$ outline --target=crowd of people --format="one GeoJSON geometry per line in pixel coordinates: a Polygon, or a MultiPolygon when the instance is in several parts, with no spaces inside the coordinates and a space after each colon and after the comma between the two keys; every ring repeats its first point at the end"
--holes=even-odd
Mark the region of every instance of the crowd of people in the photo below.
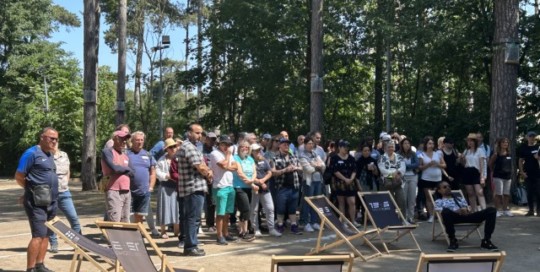
{"type": "MultiPolygon", "coordinates": [[[[304,197],[326,195],[338,206],[340,211],[357,227],[361,226],[363,214],[357,192],[387,190],[393,195],[405,219],[405,224],[414,224],[419,220],[434,221],[434,211],[441,211],[451,243],[448,250],[453,251],[459,247],[452,231],[454,223],[487,221],[481,247],[497,251],[490,239],[495,227],[496,216],[513,216],[509,206],[512,171],[512,155],[507,138],[498,139],[492,151],[489,145],[484,145],[481,133],[470,133],[466,138],[466,149],[460,153],[454,146],[455,142],[449,137],[434,138],[427,136],[415,147],[410,139],[397,133],[381,133],[377,141],[367,136],[354,150],[348,140],[328,141],[323,145],[321,131],[298,136],[296,143],[290,140],[287,130],[275,135],[247,133],[217,135],[213,132],[206,132],[200,124],[193,123],[189,125],[183,137],[174,139],[174,130],[170,126],[164,130],[164,137],[147,152],[145,148],[145,134],[140,131],[131,133],[127,125],[118,126],[101,152],[101,166],[103,177],[100,182],[105,193],[105,220],[121,222],[147,222],[154,238],[169,239],[170,231],[178,240],[185,256],[204,256],[205,252],[198,239],[203,211],[207,231],[216,233],[216,244],[225,246],[234,241],[240,240],[250,242],[266,233],[277,238],[287,232],[298,234],[320,230],[320,218],[305,202],[304,197]],[[487,207],[485,194],[486,184],[492,184],[495,208],[487,207]],[[462,188],[468,200],[454,198],[448,192],[462,188]],[[434,204],[429,200],[429,190],[435,190],[438,197],[434,204]],[[157,197],[157,209],[154,217],[151,207],[152,197],[157,197]]],[[[58,148],[58,132],[52,128],[45,128],[40,135],[39,144],[28,149],[21,157],[15,180],[26,190],[20,200],[29,218],[32,234],[28,249],[28,271],[51,271],[42,264],[50,242],[50,252],[57,252],[57,240],[43,224],[55,216],[57,207],[65,214],[72,228],[79,233],[81,229],[68,186],[69,174],[69,157],[58,148]]],[[[537,133],[527,132],[527,142],[519,150],[519,173],[526,183],[529,209],[527,216],[540,215],[540,162],[536,140],[537,133]]]]}

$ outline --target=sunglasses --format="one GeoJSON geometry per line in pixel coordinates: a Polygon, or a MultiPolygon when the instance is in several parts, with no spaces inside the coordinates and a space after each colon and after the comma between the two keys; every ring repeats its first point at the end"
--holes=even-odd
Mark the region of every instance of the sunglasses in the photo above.
{"type": "Polygon", "coordinates": [[[441,185],[441,189],[447,189],[451,187],[447,185],[443,185],[442,187],[441,185]]]}

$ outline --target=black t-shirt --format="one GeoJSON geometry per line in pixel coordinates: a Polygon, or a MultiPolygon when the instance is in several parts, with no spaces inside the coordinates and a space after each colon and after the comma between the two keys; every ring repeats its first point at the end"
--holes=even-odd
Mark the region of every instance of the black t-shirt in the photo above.
{"type": "Polygon", "coordinates": [[[356,173],[356,162],[352,156],[348,155],[347,159],[343,159],[338,155],[336,155],[331,158],[331,163],[330,161],[332,172],[334,173],[339,172],[346,178],[350,178],[355,171],[356,173]]]}
{"type": "Polygon", "coordinates": [[[540,169],[539,165],[538,160],[534,158],[534,155],[538,153],[539,146],[538,144],[531,146],[530,147],[527,143],[520,148],[519,157],[520,158],[524,160],[523,170],[524,170],[528,177],[529,176],[540,177],[540,169]]]}
{"type": "Polygon", "coordinates": [[[493,176],[497,178],[505,179],[509,179],[511,178],[512,168],[512,159],[510,155],[497,155],[496,162],[495,160],[494,167],[493,176]]]}
{"type": "MultiPolygon", "coordinates": [[[[443,150],[440,151],[443,153],[444,160],[446,164],[446,168],[445,170],[450,177],[457,178],[458,175],[460,170],[459,171],[459,166],[457,162],[457,155],[455,151],[453,150],[448,154],[443,150]]],[[[442,177],[445,178],[447,177],[442,177]]]]}

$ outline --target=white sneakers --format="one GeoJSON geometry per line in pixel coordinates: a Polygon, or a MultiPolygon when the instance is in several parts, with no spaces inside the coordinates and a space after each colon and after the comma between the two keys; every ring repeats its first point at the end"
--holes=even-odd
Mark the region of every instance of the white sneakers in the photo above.
{"type": "Polygon", "coordinates": [[[434,219],[434,217],[432,214],[427,221],[429,223],[433,223],[434,219]]]}
{"type": "Polygon", "coordinates": [[[511,217],[515,216],[513,214],[510,210],[507,210],[503,211],[497,211],[497,217],[506,216],[511,217]]]}
{"type": "Polygon", "coordinates": [[[314,230],[311,225],[312,224],[307,223],[304,227],[304,228],[303,230],[307,232],[314,232],[314,230]]]}
{"type": "Polygon", "coordinates": [[[315,230],[320,230],[320,225],[317,223],[316,223],[312,225],[312,228],[315,230]]]}
{"type": "Polygon", "coordinates": [[[262,237],[263,236],[260,230],[256,230],[254,234],[255,237],[262,237]]]}
{"type": "Polygon", "coordinates": [[[281,237],[282,235],[282,233],[281,233],[275,229],[270,229],[269,232],[270,235],[276,237],[281,237]]]}

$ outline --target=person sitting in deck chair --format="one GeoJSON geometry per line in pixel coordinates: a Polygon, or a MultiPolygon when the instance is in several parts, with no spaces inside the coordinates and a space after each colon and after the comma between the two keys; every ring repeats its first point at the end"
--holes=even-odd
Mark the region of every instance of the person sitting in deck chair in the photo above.
{"type": "Polygon", "coordinates": [[[471,212],[468,207],[467,201],[461,197],[457,197],[452,194],[450,186],[448,183],[443,181],[438,184],[436,193],[435,194],[435,210],[440,211],[442,216],[444,225],[450,241],[447,251],[449,252],[453,252],[458,249],[458,243],[455,234],[454,224],[461,223],[480,223],[485,221],[484,230],[484,238],[481,243],[480,247],[492,251],[496,251],[500,250],[491,241],[491,236],[494,230],[496,221],[496,209],[492,207],[489,207],[481,211],[475,212],[471,212]]]}

